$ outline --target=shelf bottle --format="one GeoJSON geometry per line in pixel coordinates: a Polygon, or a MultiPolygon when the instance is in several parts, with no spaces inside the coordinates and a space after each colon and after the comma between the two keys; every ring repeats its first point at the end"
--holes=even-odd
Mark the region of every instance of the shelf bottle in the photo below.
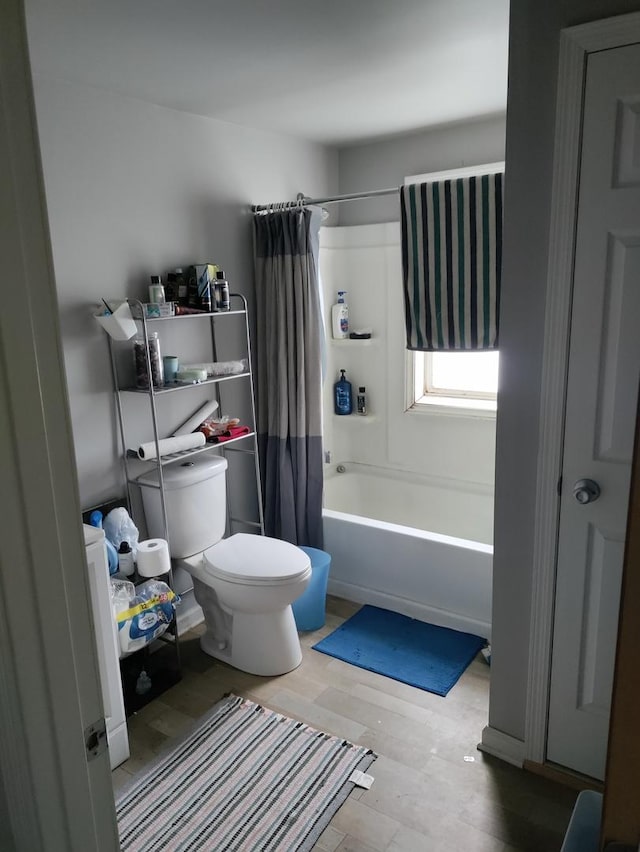
{"type": "Polygon", "coordinates": [[[356,408],[359,415],[366,415],[367,412],[366,407],[366,390],[365,386],[360,386],[358,390],[357,399],[357,404],[356,408]]]}
{"type": "Polygon", "coordinates": [[[346,291],[340,290],[338,293],[338,302],[332,306],[332,333],[334,339],[346,339],[349,335],[349,319],[348,306],[346,302],[346,291]]]}
{"type": "Polygon", "coordinates": [[[351,384],[345,377],[345,369],[340,370],[341,375],[339,380],[334,385],[334,410],[336,415],[350,415],[352,412],[352,388],[351,384]]]}

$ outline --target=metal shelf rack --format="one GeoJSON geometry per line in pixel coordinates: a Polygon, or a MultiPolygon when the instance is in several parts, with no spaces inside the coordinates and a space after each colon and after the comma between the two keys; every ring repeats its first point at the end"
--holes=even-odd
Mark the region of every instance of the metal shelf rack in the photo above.
{"type": "MultiPolygon", "coordinates": [[[[123,349],[131,346],[131,340],[123,342],[115,341],[109,336],[109,348],[117,418],[129,507],[134,518],[136,513],[134,507],[140,503],[134,499],[133,489],[139,489],[138,478],[142,472],[157,468],[158,485],[164,524],[165,539],[169,539],[163,470],[169,465],[183,462],[188,458],[204,452],[213,452],[224,455],[228,452],[252,455],[255,474],[257,517],[247,519],[235,516],[230,512],[228,499],[227,527],[230,533],[236,524],[255,529],[259,534],[264,535],[264,517],[261,494],[256,422],[255,400],[247,301],[243,295],[235,293],[230,295],[232,309],[228,311],[205,312],[167,317],[146,317],[142,303],[136,300],[128,300],[137,324],[141,331],[140,335],[148,345],[150,329],[158,323],[180,324],[210,322],[210,349],[214,363],[218,358],[218,346],[216,340],[216,324],[228,322],[230,317],[244,316],[244,346],[248,369],[241,373],[212,377],[194,384],[173,384],[161,387],[154,387],[150,377],[149,388],[142,389],[122,383],[118,361],[123,349]],[[246,382],[251,422],[248,433],[219,443],[213,443],[194,449],[161,456],[158,442],[162,439],[161,418],[157,403],[159,397],[179,392],[188,396],[196,387],[211,386],[219,405],[220,414],[224,413],[224,389],[237,382],[246,382]],[[142,461],[127,441],[127,397],[145,395],[149,405],[150,430],[156,447],[156,459],[142,461]]],[[[179,640],[177,626],[175,621],[171,640],[175,645],[179,664],[179,640]]],[[[152,376],[150,348],[146,345],[147,375],[152,376]]],[[[173,571],[168,580],[173,587],[173,571]]],[[[227,476],[227,490],[230,483],[227,476]]]]}

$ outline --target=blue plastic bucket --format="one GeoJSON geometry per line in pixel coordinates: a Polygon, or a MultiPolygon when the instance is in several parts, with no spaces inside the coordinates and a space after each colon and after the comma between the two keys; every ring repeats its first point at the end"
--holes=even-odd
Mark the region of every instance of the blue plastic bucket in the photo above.
{"type": "Polygon", "coordinates": [[[318,629],[324,626],[325,622],[326,594],[331,557],[328,553],[316,548],[301,546],[299,548],[308,555],[311,561],[312,575],[308,586],[303,594],[293,602],[292,607],[297,629],[301,631],[309,631],[318,629]]]}

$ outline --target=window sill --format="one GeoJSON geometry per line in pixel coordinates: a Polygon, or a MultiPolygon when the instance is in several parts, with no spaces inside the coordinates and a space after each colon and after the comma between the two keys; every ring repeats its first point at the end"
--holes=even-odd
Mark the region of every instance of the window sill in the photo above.
{"type": "Polygon", "coordinates": [[[407,409],[409,413],[428,414],[436,414],[460,417],[468,417],[495,420],[497,407],[496,400],[482,399],[476,399],[460,397],[430,396],[426,395],[416,401],[407,409]]]}

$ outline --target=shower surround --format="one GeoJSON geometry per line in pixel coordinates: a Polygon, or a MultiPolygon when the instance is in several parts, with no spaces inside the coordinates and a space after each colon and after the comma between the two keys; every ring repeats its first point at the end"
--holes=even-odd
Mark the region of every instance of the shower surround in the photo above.
{"type": "Polygon", "coordinates": [[[399,223],[320,229],[320,263],[326,336],[326,376],[324,384],[323,446],[331,461],[325,465],[325,488],[323,518],[324,547],[332,556],[329,590],[353,601],[381,606],[435,623],[489,637],[491,624],[492,549],[495,418],[490,414],[412,406],[411,355],[405,348],[399,223]],[[336,416],[333,410],[332,388],[341,368],[355,387],[366,386],[367,415],[336,416]],[[347,290],[351,330],[372,329],[369,340],[335,340],[331,337],[330,311],[338,290],[347,290]],[[345,466],[347,473],[335,474],[337,465],[345,466]]]}

